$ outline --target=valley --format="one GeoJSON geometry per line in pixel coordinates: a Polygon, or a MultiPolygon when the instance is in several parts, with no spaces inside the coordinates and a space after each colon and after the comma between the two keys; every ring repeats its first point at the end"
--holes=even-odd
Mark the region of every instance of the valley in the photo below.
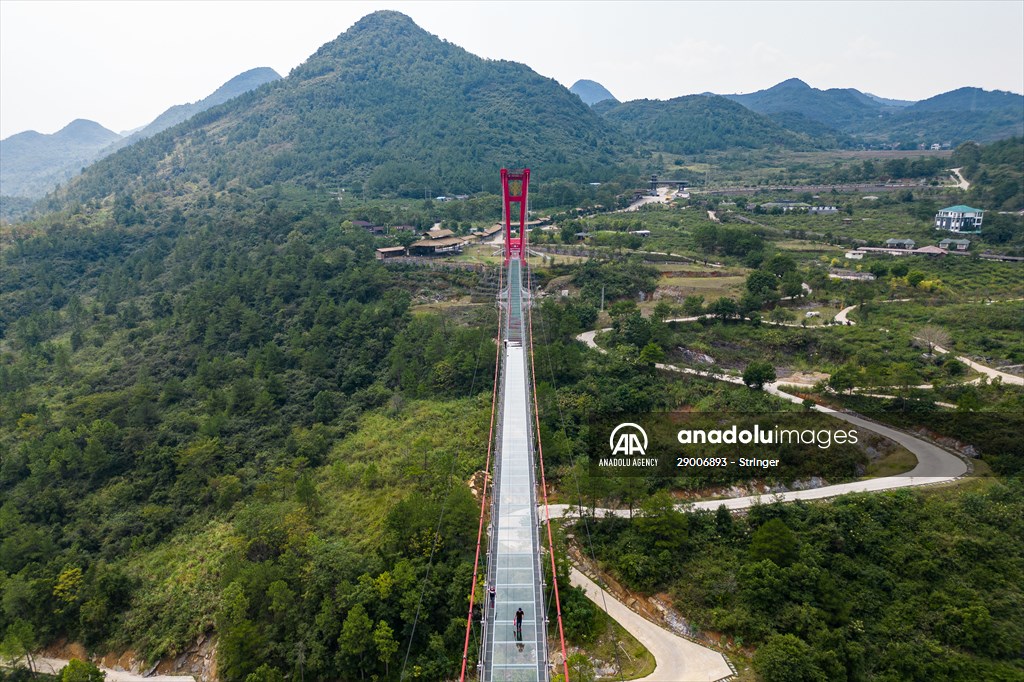
{"type": "Polygon", "coordinates": [[[86,166],[30,206],[21,204],[0,223],[0,656],[11,679],[74,679],[105,660],[111,680],[138,674],[207,681],[537,679],[561,680],[1012,680],[1024,676],[1024,521],[1024,112],[1021,95],[966,88],[918,102],[883,101],[855,90],[818,90],[795,78],[752,94],[620,102],[596,81],[580,81],[571,91],[521,63],[479,58],[389,10],[368,15],[282,78],[267,69],[96,162],[62,148],[55,157],[86,166]],[[681,449],[676,433],[755,428],[822,434],[855,428],[860,440],[681,449]],[[613,424],[643,425],[643,459],[697,461],[671,470],[601,471],[613,424]],[[504,186],[498,169],[523,166],[532,174],[504,186]]]}

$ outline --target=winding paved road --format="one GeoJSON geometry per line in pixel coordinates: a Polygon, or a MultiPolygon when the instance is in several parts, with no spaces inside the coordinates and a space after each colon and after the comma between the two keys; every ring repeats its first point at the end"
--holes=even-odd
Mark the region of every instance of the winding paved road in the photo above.
{"type": "Polygon", "coordinates": [[[959,188],[963,190],[969,190],[970,186],[970,182],[963,177],[961,173],[962,168],[954,168],[949,170],[955,175],[956,182],[959,188]]]}
{"type": "MultiPolygon", "coordinates": [[[[723,505],[730,510],[742,510],[764,502],[825,499],[853,492],[871,492],[942,483],[957,480],[967,473],[967,464],[955,455],[933,444],[911,435],[856,415],[838,411],[824,406],[815,405],[812,409],[878,434],[897,442],[915,455],[918,463],[913,470],[904,474],[764,496],[756,495],[680,504],[680,509],[697,509],[714,510],[723,505]]],[[[741,385],[743,378],[659,363],[655,365],[660,369],[699,376],[741,385]]],[[[803,400],[778,388],[786,382],[774,382],[765,386],[764,391],[799,405],[803,400]]],[[[578,514],[578,510],[572,505],[554,505],[549,508],[553,517],[564,517],[578,514]]],[[[603,330],[594,330],[578,335],[578,339],[590,347],[605,353],[594,341],[596,333],[603,330]]],[[[598,516],[621,513],[621,510],[599,509],[593,511],[598,516]]]]}
{"type": "Polygon", "coordinates": [[[582,587],[589,599],[621,625],[641,643],[655,658],[657,668],[650,674],[637,682],[709,682],[723,679],[732,675],[732,671],[722,654],[681,637],[647,620],[630,609],[612,595],[598,586],[588,577],[575,568],[570,568],[570,581],[572,585],[582,587]]]}

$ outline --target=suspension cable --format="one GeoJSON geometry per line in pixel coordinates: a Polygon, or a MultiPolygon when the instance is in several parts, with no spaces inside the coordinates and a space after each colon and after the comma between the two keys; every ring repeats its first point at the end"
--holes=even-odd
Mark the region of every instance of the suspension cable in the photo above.
{"type": "MultiPolygon", "coordinates": [[[[588,516],[584,511],[584,506],[579,477],[576,466],[577,458],[571,446],[568,450],[570,462],[570,469],[574,480],[579,511],[579,519],[582,523],[586,534],[589,553],[593,565],[598,566],[588,516]]],[[[559,416],[562,437],[568,442],[568,432],[565,415],[560,402],[556,399],[555,403],[559,416]]],[[[551,337],[548,332],[548,326],[542,313],[539,318],[545,345],[550,348],[551,344],[551,337]]],[[[547,360],[552,388],[557,390],[557,383],[550,351],[547,355],[547,360]]],[[[613,648],[619,679],[624,680],[623,668],[618,649],[613,648]]],[[[603,610],[609,614],[606,589],[599,590],[603,610]]],[[[607,622],[608,631],[611,631],[613,619],[609,618],[607,622]]],[[[595,583],[600,587],[603,580],[596,576],[595,583]]]]}
{"type": "MultiPolygon", "coordinates": [[[[405,654],[399,679],[404,680],[408,661],[422,607],[426,587],[431,575],[433,562],[439,542],[444,518],[453,487],[452,482],[458,460],[457,455],[453,454],[451,466],[448,477],[448,485],[439,515],[437,527],[435,531],[426,571],[420,586],[420,593],[405,654]]],[[[482,343],[477,346],[474,364],[474,370],[467,397],[472,396],[480,363],[482,343]]],[[[493,395],[492,397],[492,411],[493,409],[493,395]]]]}
{"type": "MultiPolygon", "coordinates": [[[[546,483],[539,419],[539,406],[537,401],[536,378],[533,344],[532,321],[532,306],[527,306],[531,376],[538,457],[540,468],[541,484],[544,500],[546,529],[548,537],[551,566],[560,643],[563,659],[564,682],[569,682],[567,654],[557,578],[557,574],[546,483]]],[[[524,258],[527,268],[528,291],[532,297],[532,272],[529,267],[528,258],[524,258]]]]}
{"type": "MultiPolygon", "coordinates": [[[[464,682],[467,669],[469,644],[472,625],[473,608],[475,601],[475,590],[477,586],[480,554],[486,507],[488,485],[490,474],[490,465],[493,447],[495,419],[497,400],[498,376],[502,344],[503,330],[502,321],[503,307],[499,305],[497,341],[495,355],[495,369],[493,382],[491,411],[486,460],[484,470],[484,479],[482,487],[480,511],[474,563],[473,578],[470,594],[466,625],[466,631],[460,676],[460,682],[464,682]]],[[[500,267],[499,272],[498,292],[500,296],[503,281],[504,268],[500,267]]]]}

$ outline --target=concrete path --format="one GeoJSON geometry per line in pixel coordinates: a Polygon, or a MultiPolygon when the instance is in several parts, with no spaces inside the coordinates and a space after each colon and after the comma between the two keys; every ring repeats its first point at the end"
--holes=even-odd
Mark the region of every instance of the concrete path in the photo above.
{"type": "Polygon", "coordinates": [[[633,253],[642,255],[646,254],[670,256],[684,259],[689,262],[699,265],[705,265],[708,267],[721,268],[725,267],[724,264],[715,262],[706,262],[702,259],[696,258],[689,256],[668,252],[640,251],[633,251],[633,253]]]}
{"type": "MultiPolygon", "coordinates": [[[[1020,385],[1024,385],[1024,377],[1009,374],[975,362],[966,356],[957,355],[956,358],[976,371],[986,375],[991,379],[999,379],[1005,384],[1020,385]]],[[[933,344],[933,350],[938,353],[943,354],[952,352],[940,346],[933,344]]]]}
{"type": "Polygon", "coordinates": [[[844,325],[852,325],[856,323],[848,319],[848,314],[858,307],[856,305],[852,305],[845,308],[840,311],[836,315],[834,319],[837,322],[844,325]]]}
{"type": "Polygon", "coordinates": [[[572,585],[582,587],[591,601],[608,614],[650,651],[656,661],[656,667],[653,673],[639,680],[641,682],[711,682],[731,676],[732,670],[721,653],[687,640],[647,620],[630,609],[575,568],[570,568],[570,580],[572,585]]]}
{"type": "MultiPolygon", "coordinates": [[[[190,675],[154,675],[146,677],[141,674],[107,668],[101,666],[100,670],[106,674],[105,682],[194,682],[194,677],[190,675]]],[[[66,659],[43,657],[34,657],[34,661],[37,671],[54,675],[70,662],[66,659]]]]}
{"type": "Polygon", "coordinates": [[[970,187],[970,183],[962,176],[961,172],[962,168],[955,168],[950,170],[954,175],[957,182],[957,186],[961,189],[967,191],[970,187]]]}

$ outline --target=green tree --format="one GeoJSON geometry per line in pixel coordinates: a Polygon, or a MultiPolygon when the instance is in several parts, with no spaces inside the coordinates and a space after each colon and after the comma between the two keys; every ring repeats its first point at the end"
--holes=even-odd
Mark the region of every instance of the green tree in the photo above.
{"type": "Polygon", "coordinates": [[[569,678],[574,682],[593,682],[597,679],[594,664],[586,654],[582,653],[573,653],[568,656],[567,660],[567,664],[569,672],[569,678]]]}
{"type": "Polygon", "coordinates": [[[842,393],[851,390],[856,384],[858,374],[857,369],[849,365],[843,365],[830,376],[827,383],[830,388],[838,393],[842,393]]]}
{"type": "Polygon", "coordinates": [[[704,297],[699,295],[692,295],[685,298],[683,304],[683,314],[686,316],[695,316],[703,314],[704,310],[704,297]]]}
{"type": "Polygon", "coordinates": [[[717,317],[724,321],[725,320],[736,315],[738,308],[736,302],[731,298],[725,297],[721,297],[708,306],[708,313],[717,317]]]}
{"type": "Polygon", "coordinates": [[[337,401],[337,394],[331,391],[321,391],[313,398],[313,406],[312,413],[313,421],[326,424],[330,422],[335,418],[337,411],[336,403],[337,401]]]}
{"type": "Polygon", "coordinates": [[[773,635],[755,653],[753,660],[754,668],[764,682],[825,682],[826,677],[823,671],[816,665],[812,648],[803,640],[793,634],[773,635]]]}
{"type": "Polygon", "coordinates": [[[764,296],[770,292],[774,292],[777,288],[778,284],[778,279],[774,274],[761,270],[756,270],[748,275],[746,282],[746,289],[752,294],[756,296],[764,296]]]}
{"type": "Polygon", "coordinates": [[[248,617],[249,602],[242,586],[238,581],[233,581],[224,589],[216,620],[219,637],[218,650],[218,669],[221,676],[228,681],[242,681],[257,668],[266,651],[266,639],[254,624],[248,617]]]}
{"type": "Polygon", "coordinates": [[[246,676],[245,682],[284,682],[285,678],[284,674],[277,668],[265,663],[254,671],[246,676]]]}
{"type": "Polygon", "coordinates": [[[743,380],[744,384],[751,388],[759,390],[767,383],[775,382],[776,376],[776,372],[772,364],[766,361],[752,361],[746,368],[743,373],[743,380]]]}
{"type": "Polygon", "coordinates": [[[34,674],[35,670],[33,652],[38,644],[33,626],[25,620],[17,619],[8,626],[3,638],[0,642],[0,659],[8,661],[13,665],[17,664],[23,657],[30,672],[34,674]]]}
{"type": "Polygon", "coordinates": [[[103,682],[106,676],[95,664],[77,659],[73,658],[68,663],[60,672],[60,682],[103,682]]]}
{"type": "Polygon", "coordinates": [[[392,629],[385,621],[381,620],[377,626],[373,633],[373,641],[377,652],[378,660],[385,664],[385,676],[389,676],[389,667],[390,661],[398,649],[398,643],[394,638],[392,629]]]}
{"type": "Polygon", "coordinates": [[[364,673],[365,659],[372,636],[373,624],[362,604],[356,604],[349,612],[343,624],[341,633],[338,642],[341,653],[360,671],[360,675],[364,673]]]}
{"type": "Polygon", "coordinates": [[[663,362],[665,358],[665,354],[662,348],[657,344],[652,341],[646,344],[641,350],[638,359],[640,364],[652,367],[657,364],[663,362]]]}
{"type": "Polygon", "coordinates": [[[790,528],[780,519],[771,519],[755,531],[752,537],[748,553],[752,561],[770,560],[779,566],[786,567],[793,563],[798,557],[799,540],[790,528]]]}

